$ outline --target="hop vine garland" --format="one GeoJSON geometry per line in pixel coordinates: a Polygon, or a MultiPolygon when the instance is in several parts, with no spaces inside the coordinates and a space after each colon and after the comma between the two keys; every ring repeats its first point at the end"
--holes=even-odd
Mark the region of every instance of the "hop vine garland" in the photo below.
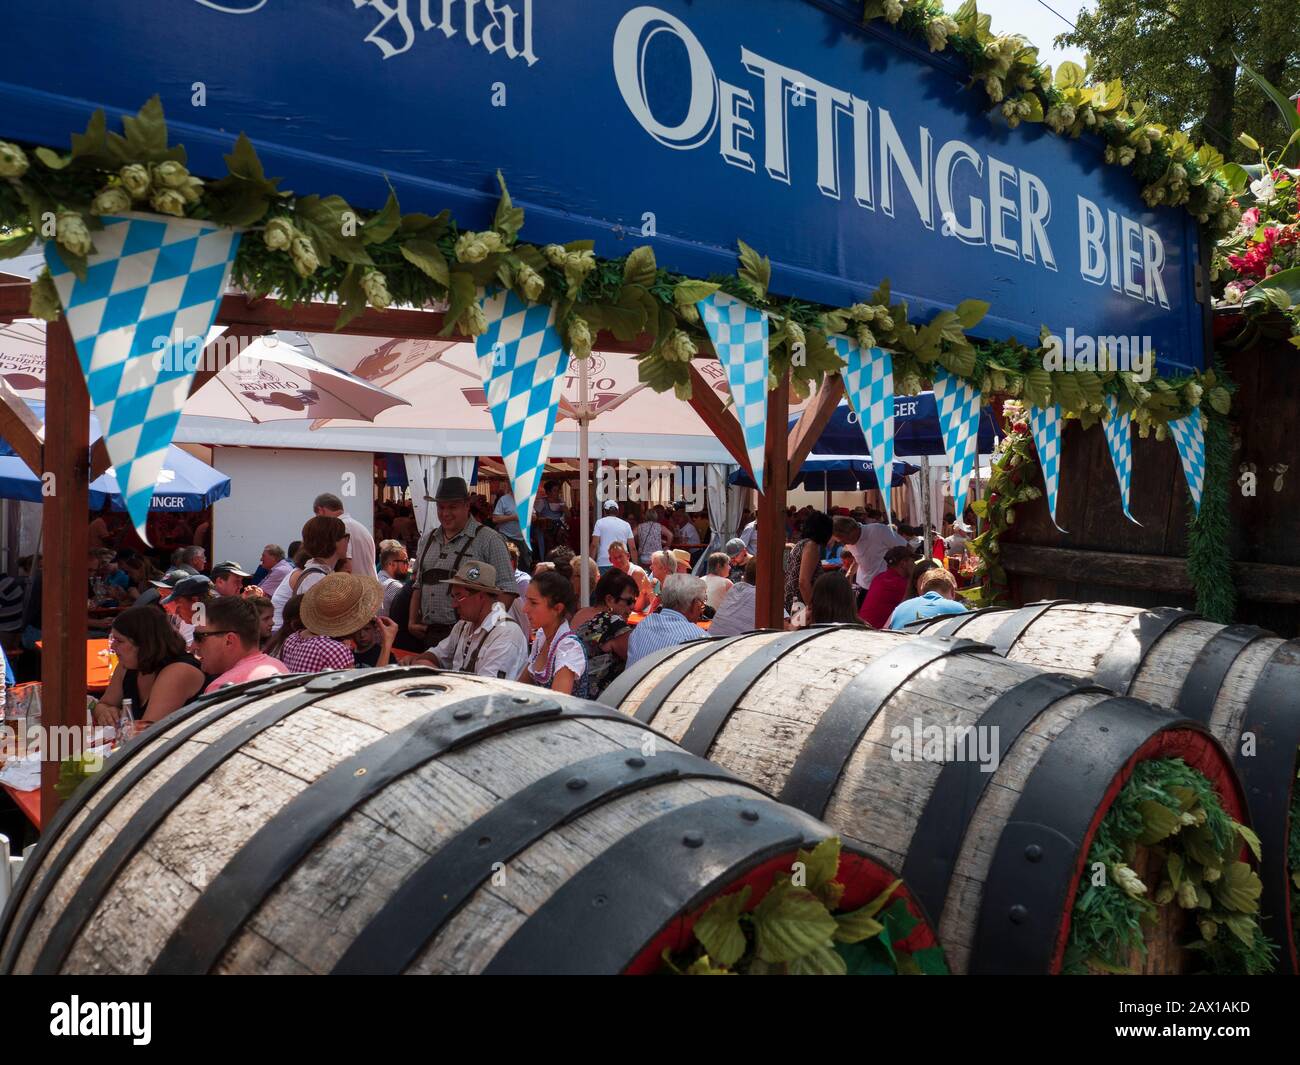
{"type": "Polygon", "coordinates": [[[760,900],[754,904],[750,885],[716,899],[692,922],[692,942],[680,951],[665,950],[662,959],[664,972],[679,975],[946,975],[948,971],[940,946],[907,951],[903,945],[919,922],[912,916],[904,899],[893,897],[903,881],[895,880],[871,902],[847,913],[838,909],[846,887],[840,880],[841,841],[832,836],[809,850],[796,852],[804,870],[799,884],[791,873],[780,873],[760,900]]]}
{"type": "Polygon", "coordinates": [[[1227,233],[1237,225],[1241,211],[1231,202],[1229,186],[1219,172],[1225,161],[1221,153],[1209,145],[1195,146],[1183,132],[1145,121],[1147,105],[1129,99],[1120,79],[1090,86],[1091,60],[1086,68],[1063,61],[1055,70],[1039,62],[1038,49],[1020,35],[993,35],[990,15],[979,13],[975,0],[968,0],[952,15],[946,14],[940,0],[864,0],[863,23],[882,18],[900,30],[925,40],[933,53],[950,48],[970,64],[971,84],[981,83],[990,106],[996,106],[1012,129],[1022,122],[1042,122],[1055,133],[1076,138],[1085,132],[1103,139],[1105,162],[1126,167],[1143,185],[1143,198],[1148,205],[1183,206],[1208,228],[1213,238],[1227,233]]]}
{"type": "Polygon", "coordinates": [[[1201,954],[1208,973],[1258,975],[1273,970],[1276,947],[1264,934],[1258,921],[1262,883],[1250,864],[1237,858],[1247,848],[1258,862],[1261,844],[1253,831],[1229,818],[1209,780],[1180,759],[1160,759],[1141,762],[1100,824],[1079,883],[1063,969],[1068,973],[1088,972],[1090,968],[1125,972],[1131,950],[1143,950],[1143,927],[1155,921],[1159,906],[1175,904],[1192,913],[1200,936],[1186,946],[1201,954]],[[1144,882],[1133,869],[1137,846],[1152,847],[1159,862],[1156,883],[1144,882]]]}

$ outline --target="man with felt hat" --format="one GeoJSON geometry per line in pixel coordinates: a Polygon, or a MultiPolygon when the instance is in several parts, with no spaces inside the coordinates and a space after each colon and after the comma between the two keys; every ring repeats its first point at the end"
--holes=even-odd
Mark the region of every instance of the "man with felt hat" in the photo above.
{"type": "Polygon", "coordinates": [[[462,477],[447,477],[440,482],[435,496],[438,525],[424,534],[417,551],[409,613],[408,629],[412,636],[432,647],[446,640],[458,618],[452,599],[450,582],[466,563],[486,563],[488,568],[480,574],[490,572],[502,606],[508,610],[518,592],[505,539],[493,529],[481,524],[471,516],[468,486],[462,477]]]}
{"type": "Polygon", "coordinates": [[[523,630],[500,602],[496,571],[490,564],[481,562],[464,562],[454,577],[445,582],[459,619],[446,638],[412,663],[427,661],[439,667],[505,679],[515,679],[520,675],[528,659],[529,646],[523,630]]]}

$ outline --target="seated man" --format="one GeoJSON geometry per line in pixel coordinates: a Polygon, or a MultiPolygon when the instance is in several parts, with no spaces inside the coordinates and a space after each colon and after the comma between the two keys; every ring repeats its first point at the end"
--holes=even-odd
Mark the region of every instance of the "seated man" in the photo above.
{"type": "Polygon", "coordinates": [[[730,559],[730,578],[733,584],[742,583],[745,567],[752,556],[746,547],[745,541],[738,537],[732,537],[725,545],[723,551],[730,559]]]}
{"type": "Polygon", "coordinates": [[[172,624],[186,642],[187,651],[193,646],[195,625],[202,620],[202,613],[197,609],[212,595],[212,583],[208,577],[201,575],[186,575],[174,583],[169,594],[161,600],[172,624]]]}
{"type": "Polygon", "coordinates": [[[250,599],[234,596],[224,596],[215,599],[205,605],[204,620],[194,627],[195,652],[204,672],[213,678],[203,691],[211,692],[228,685],[263,679],[290,672],[282,662],[260,651],[261,621],[258,609],[250,599]]]}
{"type": "Polygon", "coordinates": [[[671,574],[664,580],[660,598],[661,610],[648,616],[635,627],[629,640],[627,665],[630,666],[641,657],[670,646],[704,638],[705,634],[695,623],[701,619],[706,602],[708,587],[703,579],[686,574],[671,574]]]}
{"type": "Polygon", "coordinates": [[[458,618],[447,637],[408,664],[431,663],[441,668],[512,680],[519,676],[528,660],[528,642],[522,629],[499,602],[495,568],[486,562],[471,561],[463,563],[455,576],[447,581],[452,605],[458,618]]]}
{"type": "Polygon", "coordinates": [[[902,602],[895,608],[889,618],[887,627],[891,629],[902,629],[912,622],[939,616],[965,613],[967,609],[957,598],[957,587],[955,579],[946,569],[936,567],[928,570],[918,577],[916,583],[918,595],[902,602]]]}
{"type": "Polygon", "coordinates": [[[244,579],[252,576],[233,561],[225,561],[213,567],[211,573],[211,579],[215,593],[219,596],[238,596],[242,592],[244,579]]]}

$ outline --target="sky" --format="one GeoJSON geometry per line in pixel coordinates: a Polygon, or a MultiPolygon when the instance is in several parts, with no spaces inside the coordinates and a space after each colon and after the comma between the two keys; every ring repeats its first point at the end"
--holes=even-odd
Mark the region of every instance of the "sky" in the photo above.
{"type": "MultiPolygon", "coordinates": [[[[978,11],[992,15],[992,31],[996,34],[1018,33],[1038,47],[1041,59],[1055,68],[1063,60],[1070,60],[1083,65],[1084,53],[1076,48],[1056,49],[1052,42],[1058,34],[1068,32],[1079,11],[1094,6],[1092,0],[998,0],[977,0],[978,11]]],[[[954,10],[958,3],[950,2],[944,6],[954,10]]]]}

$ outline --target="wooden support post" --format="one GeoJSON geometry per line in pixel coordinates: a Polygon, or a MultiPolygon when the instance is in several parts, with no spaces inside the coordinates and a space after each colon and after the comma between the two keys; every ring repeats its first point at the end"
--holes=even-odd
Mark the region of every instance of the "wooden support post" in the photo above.
{"type": "Polygon", "coordinates": [[[788,437],[789,383],[788,376],[768,394],[767,433],[765,444],[765,481],[768,490],[759,496],[757,527],[758,541],[755,628],[783,628],[785,517],[788,477],[788,437]]]}
{"type": "Polygon", "coordinates": [[[798,422],[790,434],[788,445],[788,477],[791,482],[799,473],[803,463],[829,423],[844,393],[843,378],[837,374],[826,379],[812,401],[805,409],[798,422]]]}
{"type": "MultiPolygon", "coordinates": [[[[48,738],[52,725],[80,729],[86,722],[87,669],[86,663],[87,609],[89,397],[66,320],[61,319],[47,330],[45,471],[54,477],[43,504],[43,535],[46,564],[42,568],[42,722],[48,738]]],[[[59,771],[59,750],[48,742],[42,754],[40,807],[42,824],[49,826],[61,801],[54,790],[59,771]]]]}
{"type": "MultiPolygon", "coordinates": [[[[42,597],[40,603],[42,706],[40,720],[48,737],[51,726],[81,727],[86,725],[86,560],[90,542],[87,522],[90,494],[90,400],[66,319],[53,322],[45,335],[45,470],[53,475],[52,492],[44,500],[44,554],[49,563],[42,567],[42,597]]],[[[60,806],[54,787],[59,779],[59,751],[47,742],[40,765],[40,823],[49,825],[60,806]]]]}

